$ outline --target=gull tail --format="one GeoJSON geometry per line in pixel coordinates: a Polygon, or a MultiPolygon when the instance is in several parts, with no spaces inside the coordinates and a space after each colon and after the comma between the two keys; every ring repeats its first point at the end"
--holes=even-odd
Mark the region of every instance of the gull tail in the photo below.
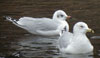
{"type": "Polygon", "coordinates": [[[18,24],[17,21],[9,16],[2,16],[7,19],[6,20],[11,22],[19,27],[20,27],[22,26],[18,24]]]}

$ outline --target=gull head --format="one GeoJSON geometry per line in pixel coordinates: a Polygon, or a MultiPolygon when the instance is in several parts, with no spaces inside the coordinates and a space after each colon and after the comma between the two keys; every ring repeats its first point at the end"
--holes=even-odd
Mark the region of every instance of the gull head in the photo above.
{"type": "Polygon", "coordinates": [[[58,20],[64,20],[72,18],[70,17],[72,16],[68,16],[63,10],[58,10],[56,11],[55,11],[53,15],[53,19],[55,20],[58,19],[56,20],[60,19],[58,20]]]}
{"type": "Polygon", "coordinates": [[[79,22],[75,24],[73,29],[73,33],[81,33],[86,34],[84,33],[90,32],[94,33],[94,31],[93,30],[89,28],[87,24],[83,22],[79,22]]]}

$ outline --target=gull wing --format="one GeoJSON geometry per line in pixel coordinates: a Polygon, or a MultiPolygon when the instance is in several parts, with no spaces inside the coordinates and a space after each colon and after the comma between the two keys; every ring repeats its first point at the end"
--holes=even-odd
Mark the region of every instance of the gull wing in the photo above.
{"type": "Polygon", "coordinates": [[[35,18],[27,17],[23,17],[22,19],[21,17],[17,23],[21,25],[25,26],[26,29],[30,29],[31,30],[35,29],[36,30],[42,30],[46,31],[51,30],[56,30],[58,25],[56,22],[52,21],[52,19],[48,18],[35,18]]]}
{"type": "Polygon", "coordinates": [[[59,48],[66,48],[71,42],[72,37],[73,39],[73,34],[70,32],[64,32],[60,38],[59,37],[58,42],[59,46],[58,44],[59,48]]]}

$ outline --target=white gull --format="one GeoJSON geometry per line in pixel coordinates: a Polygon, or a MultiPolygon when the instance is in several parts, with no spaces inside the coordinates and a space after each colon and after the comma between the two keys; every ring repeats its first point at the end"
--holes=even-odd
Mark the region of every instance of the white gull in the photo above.
{"type": "Polygon", "coordinates": [[[45,36],[50,36],[61,35],[61,30],[64,29],[65,25],[68,32],[69,28],[69,26],[66,20],[67,19],[71,18],[71,16],[69,16],[62,10],[58,10],[54,12],[56,13],[53,14],[53,18],[52,19],[48,18],[40,18],[26,17],[21,17],[17,22],[16,20],[11,18],[12,17],[6,17],[7,21],[8,20],[17,26],[22,28],[33,34],[45,36]]]}
{"type": "Polygon", "coordinates": [[[93,32],[94,34],[94,31],[93,30],[89,28],[87,24],[83,22],[79,22],[75,24],[73,29],[73,33],[67,31],[62,34],[58,40],[58,46],[59,50],[63,53],[77,54],[91,53],[93,50],[93,46],[90,42],[86,35],[86,32],[93,32]]]}

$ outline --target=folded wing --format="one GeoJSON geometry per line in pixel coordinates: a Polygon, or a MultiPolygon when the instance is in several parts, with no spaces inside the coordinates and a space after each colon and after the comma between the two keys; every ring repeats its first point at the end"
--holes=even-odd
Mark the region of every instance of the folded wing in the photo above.
{"type": "Polygon", "coordinates": [[[60,38],[58,40],[59,48],[66,48],[71,42],[72,37],[73,39],[73,34],[69,32],[64,32],[60,38]]]}

